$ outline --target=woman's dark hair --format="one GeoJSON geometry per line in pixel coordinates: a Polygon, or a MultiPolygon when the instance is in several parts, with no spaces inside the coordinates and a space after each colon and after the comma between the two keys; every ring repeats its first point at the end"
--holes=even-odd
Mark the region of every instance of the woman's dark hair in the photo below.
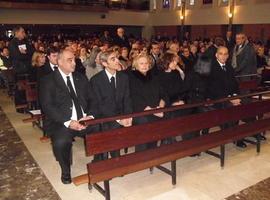
{"type": "Polygon", "coordinates": [[[173,60],[176,56],[176,55],[172,53],[166,52],[162,57],[158,64],[158,68],[163,71],[167,70],[169,67],[169,65],[173,60]]]}

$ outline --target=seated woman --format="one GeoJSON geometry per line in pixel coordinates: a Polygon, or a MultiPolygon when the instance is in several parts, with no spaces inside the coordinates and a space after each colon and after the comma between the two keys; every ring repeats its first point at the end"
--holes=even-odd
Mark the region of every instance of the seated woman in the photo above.
{"type": "MultiPolygon", "coordinates": [[[[160,70],[159,75],[159,80],[162,87],[164,91],[166,91],[167,96],[167,100],[166,105],[169,106],[175,106],[184,104],[184,97],[185,91],[184,82],[181,77],[182,70],[180,68],[178,64],[179,60],[178,56],[172,53],[166,52],[162,57],[158,65],[160,70]]],[[[185,109],[185,110],[182,109],[167,113],[172,118],[173,118],[185,115],[189,113],[189,110],[185,109]]],[[[161,141],[166,144],[171,143],[175,140],[171,138],[161,141]]]]}
{"type": "Polygon", "coordinates": [[[86,68],[88,67],[89,63],[89,55],[86,47],[85,46],[81,46],[80,50],[79,51],[79,58],[81,61],[82,65],[86,68]]]}
{"type": "Polygon", "coordinates": [[[167,106],[172,106],[184,104],[183,98],[185,89],[184,88],[184,82],[181,77],[181,73],[180,68],[178,64],[179,57],[175,54],[166,52],[161,59],[159,66],[160,71],[159,76],[159,80],[162,87],[167,94],[168,98],[168,102],[166,102],[167,106]]]}
{"type": "Polygon", "coordinates": [[[29,81],[32,82],[39,81],[39,79],[40,77],[38,68],[40,68],[44,66],[46,60],[45,53],[40,51],[35,51],[32,57],[32,66],[31,71],[29,77],[29,81]]]}
{"type": "Polygon", "coordinates": [[[125,70],[130,68],[131,67],[131,63],[128,57],[129,53],[129,51],[127,47],[122,47],[120,50],[120,55],[119,60],[122,66],[122,70],[125,70]]]}
{"type": "Polygon", "coordinates": [[[180,56],[183,62],[185,67],[184,69],[184,73],[186,74],[190,71],[192,70],[194,63],[193,59],[191,55],[190,50],[188,47],[183,47],[183,51],[181,55],[180,56]]]}
{"type": "Polygon", "coordinates": [[[262,69],[263,69],[267,66],[267,62],[266,57],[264,53],[264,48],[265,47],[262,46],[258,47],[256,54],[257,60],[257,69],[259,69],[259,73],[261,73],[262,69]]]}
{"type": "MultiPolygon", "coordinates": [[[[163,108],[167,99],[166,95],[163,91],[159,81],[158,77],[153,75],[150,70],[150,58],[145,55],[140,55],[135,57],[132,65],[135,70],[130,71],[129,75],[130,81],[130,94],[132,102],[132,106],[133,112],[140,112],[157,108],[163,108]]],[[[164,113],[157,113],[152,115],[147,116],[137,117],[133,119],[133,124],[135,125],[147,123],[155,121],[160,119],[164,117],[164,113]]],[[[135,151],[140,151],[144,150],[148,148],[152,148],[156,147],[156,142],[151,142],[151,143],[139,145],[135,147],[135,151]]]]}

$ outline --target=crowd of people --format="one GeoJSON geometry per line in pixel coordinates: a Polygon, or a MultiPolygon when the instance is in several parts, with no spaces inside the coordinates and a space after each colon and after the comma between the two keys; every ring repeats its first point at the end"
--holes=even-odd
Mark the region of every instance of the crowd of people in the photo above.
{"type": "MultiPolygon", "coordinates": [[[[199,39],[192,41],[188,38],[181,42],[176,40],[158,36],[151,41],[130,39],[126,36],[124,28],[118,28],[113,38],[107,30],[102,36],[76,39],[64,38],[60,35],[44,40],[41,36],[31,41],[27,38],[23,27],[18,27],[14,29],[15,37],[9,41],[0,41],[2,66],[14,69],[17,81],[24,74],[29,74],[25,78],[32,82],[37,82],[37,88],[39,92],[38,104],[45,116],[44,129],[51,139],[54,154],[61,167],[62,172],[61,179],[64,184],[71,183],[70,166],[70,156],[73,139],[76,136],[84,137],[87,133],[103,131],[187,115],[188,114],[239,105],[245,101],[237,99],[211,106],[176,111],[169,113],[157,113],[147,116],[129,118],[87,127],[80,123],[80,121],[145,111],[153,109],[199,102],[209,99],[218,99],[243,93],[239,89],[236,76],[241,76],[239,80],[247,80],[249,74],[257,74],[258,69],[267,67],[270,63],[268,50],[260,43],[255,43],[248,39],[244,33],[237,33],[234,39],[229,30],[225,38],[219,37],[208,40],[199,39]]],[[[93,162],[108,158],[109,154],[113,157],[120,156],[120,150],[94,156],[93,162]]],[[[157,142],[135,146],[135,151],[141,151],[147,148],[153,148],[157,146],[157,142]]],[[[198,136],[200,132],[186,133],[182,139],[188,139],[198,136]]],[[[245,148],[246,144],[240,139],[236,144],[239,148],[245,148]]],[[[160,143],[169,144],[175,141],[175,138],[168,138],[160,143]]],[[[232,124],[225,124],[220,127],[225,128],[233,126],[232,124]]],[[[209,130],[202,130],[203,134],[207,134],[209,130]]],[[[6,77],[0,76],[4,83],[6,77]]],[[[261,139],[265,139],[264,135],[260,135],[261,139]]]]}

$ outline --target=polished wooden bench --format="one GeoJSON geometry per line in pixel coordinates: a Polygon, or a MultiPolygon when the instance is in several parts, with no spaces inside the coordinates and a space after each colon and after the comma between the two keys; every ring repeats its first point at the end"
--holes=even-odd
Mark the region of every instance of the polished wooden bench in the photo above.
{"type": "MultiPolygon", "coordinates": [[[[76,185],[87,181],[91,190],[93,185],[107,200],[110,200],[110,191],[109,182],[112,178],[119,177],[135,172],[155,167],[160,170],[171,176],[173,185],[176,185],[176,160],[184,157],[203,152],[219,158],[221,167],[224,167],[225,155],[225,144],[262,132],[270,128],[270,118],[261,118],[251,123],[245,124],[240,124],[231,128],[216,131],[187,140],[181,141],[166,145],[162,145],[156,148],[147,150],[140,152],[131,152],[120,157],[87,164],[88,174],[73,178],[73,181],[76,185]],[[209,150],[220,146],[220,154],[209,150]],[[171,162],[171,170],[160,165],[171,162]],[[98,182],[104,182],[104,189],[99,185],[98,182]]],[[[171,119],[159,121],[147,124],[140,125],[87,135],[86,140],[86,150],[87,156],[91,156],[97,154],[130,147],[140,144],[157,141],[171,137],[181,136],[181,135],[202,129],[215,127],[230,121],[235,121],[250,117],[260,116],[266,113],[270,112],[270,100],[259,100],[256,102],[252,102],[248,104],[233,107],[226,109],[217,110],[171,119]]],[[[260,153],[260,140],[257,136],[257,152],[260,153]]],[[[164,109],[160,109],[154,112],[164,111],[164,109]]],[[[177,109],[173,107],[171,110],[177,109]]]]}

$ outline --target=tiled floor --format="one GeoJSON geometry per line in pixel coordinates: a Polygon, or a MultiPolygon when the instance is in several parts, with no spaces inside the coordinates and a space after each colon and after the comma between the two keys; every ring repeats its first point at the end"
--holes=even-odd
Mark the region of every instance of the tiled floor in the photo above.
{"type": "Polygon", "coordinates": [[[0,195],[0,200],[22,200],[20,199],[35,200],[39,199],[46,200],[60,200],[60,198],[46,177],[29,152],[26,148],[24,144],[7,118],[5,114],[0,107],[0,195]]]}
{"type": "MultiPolygon", "coordinates": [[[[177,185],[172,187],[170,177],[157,170],[151,175],[148,170],[146,170],[125,176],[120,178],[116,178],[111,181],[111,192],[112,200],[208,200],[216,200],[225,198],[264,179],[269,177],[270,165],[270,138],[268,133],[269,140],[263,143],[261,152],[258,156],[254,147],[250,145],[244,150],[240,150],[231,144],[227,145],[225,168],[221,170],[218,159],[202,153],[202,156],[195,158],[188,157],[177,161],[177,185]]],[[[0,104],[18,133],[37,162],[62,199],[65,200],[73,200],[75,199],[86,200],[90,199],[95,200],[105,200],[95,189],[90,194],[86,185],[82,185],[78,187],[72,185],[63,185],[60,180],[60,170],[55,160],[49,143],[40,143],[39,138],[42,134],[37,128],[33,128],[30,124],[26,124],[22,123],[22,119],[28,115],[16,113],[11,100],[9,99],[0,90],[0,104]]],[[[90,161],[90,158],[85,157],[83,143],[81,139],[76,139],[73,148],[73,157],[72,176],[76,176],[86,172],[86,163],[90,161]]]]}

